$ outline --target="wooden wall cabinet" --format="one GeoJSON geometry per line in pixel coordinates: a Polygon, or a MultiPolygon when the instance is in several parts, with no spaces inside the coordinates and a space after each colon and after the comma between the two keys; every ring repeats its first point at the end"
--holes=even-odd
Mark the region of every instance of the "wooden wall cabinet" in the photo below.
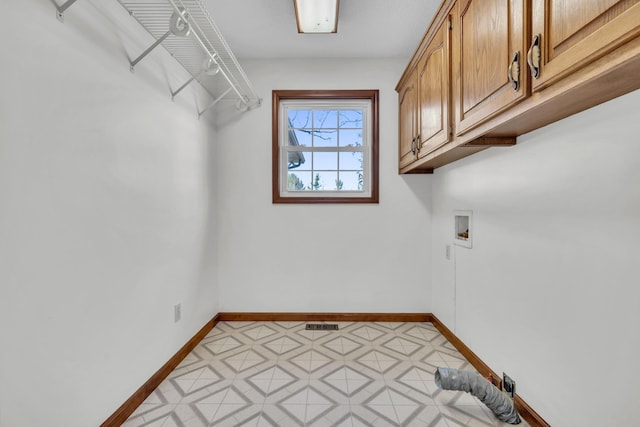
{"type": "Polygon", "coordinates": [[[413,70],[406,81],[402,85],[399,90],[399,166],[401,170],[409,165],[416,160],[417,156],[416,147],[416,142],[418,131],[417,102],[418,97],[417,92],[417,71],[413,70]]]}
{"type": "Polygon", "coordinates": [[[448,16],[439,26],[428,44],[420,55],[414,67],[399,84],[399,114],[400,118],[399,135],[399,167],[401,173],[412,170],[415,162],[451,141],[453,134],[451,120],[451,21],[452,17],[448,16]]]}
{"type": "Polygon", "coordinates": [[[525,69],[525,58],[528,40],[527,33],[525,0],[459,0],[454,33],[454,52],[453,63],[457,70],[455,82],[456,104],[456,126],[458,136],[471,128],[528,96],[528,75],[525,69]]]}
{"type": "Polygon", "coordinates": [[[493,146],[513,146],[518,136],[629,92],[640,88],[640,0],[443,0],[439,10],[423,37],[396,88],[400,96],[400,173],[432,173],[434,169],[493,146]]]}
{"type": "Polygon", "coordinates": [[[640,34],[640,2],[634,0],[532,0],[532,28],[531,45],[528,51],[528,61],[537,76],[533,81],[533,91],[539,91],[562,78],[568,77],[577,70],[617,48],[640,34]]]}
{"type": "Polygon", "coordinates": [[[418,148],[418,159],[423,157],[450,141],[452,136],[452,129],[450,119],[451,102],[450,63],[451,59],[450,48],[451,15],[442,24],[427,47],[418,64],[418,117],[419,121],[418,148]]]}

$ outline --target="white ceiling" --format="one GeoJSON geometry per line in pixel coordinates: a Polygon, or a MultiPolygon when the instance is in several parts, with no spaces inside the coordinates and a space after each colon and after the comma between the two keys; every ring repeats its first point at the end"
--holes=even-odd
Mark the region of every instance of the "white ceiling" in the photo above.
{"type": "Polygon", "coordinates": [[[236,57],[240,59],[289,58],[404,58],[409,59],[417,46],[439,5],[441,0],[340,0],[338,30],[337,34],[298,34],[295,19],[293,0],[204,0],[210,14],[236,57]]]}

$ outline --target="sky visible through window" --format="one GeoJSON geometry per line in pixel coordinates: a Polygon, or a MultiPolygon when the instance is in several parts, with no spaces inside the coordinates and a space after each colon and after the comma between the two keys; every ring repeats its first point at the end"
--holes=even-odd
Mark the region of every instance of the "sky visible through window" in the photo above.
{"type": "Polygon", "coordinates": [[[288,153],[288,191],[362,191],[364,185],[363,178],[363,109],[288,109],[289,130],[288,153]]]}

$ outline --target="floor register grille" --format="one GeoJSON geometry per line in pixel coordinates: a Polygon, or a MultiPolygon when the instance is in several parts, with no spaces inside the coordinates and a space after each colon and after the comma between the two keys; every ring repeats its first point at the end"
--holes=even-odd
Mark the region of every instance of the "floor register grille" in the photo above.
{"type": "Polygon", "coordinates": [[[316,330],[325,331],[334,330],[338,330],[338,324],[306,324],[305,330],[316,330]]]}

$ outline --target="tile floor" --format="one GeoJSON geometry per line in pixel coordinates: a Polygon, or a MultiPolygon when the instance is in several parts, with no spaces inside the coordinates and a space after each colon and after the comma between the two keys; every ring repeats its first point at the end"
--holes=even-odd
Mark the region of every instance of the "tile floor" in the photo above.
{"type": "Polygon", "coordinates": [[[476,398],[466,393],[440,390],[435,385],[433,374],[436,367],[449,367],[468,370],[475,370],[450,343],[429,323],[339,323],[340,331],[305,331],[306,322],[220,322],[138,409],[125,423],[125,427],[152,426],[156,427],[251,426],[424,426],[443,427],[466,426],[505,426],[476,398]]]}

